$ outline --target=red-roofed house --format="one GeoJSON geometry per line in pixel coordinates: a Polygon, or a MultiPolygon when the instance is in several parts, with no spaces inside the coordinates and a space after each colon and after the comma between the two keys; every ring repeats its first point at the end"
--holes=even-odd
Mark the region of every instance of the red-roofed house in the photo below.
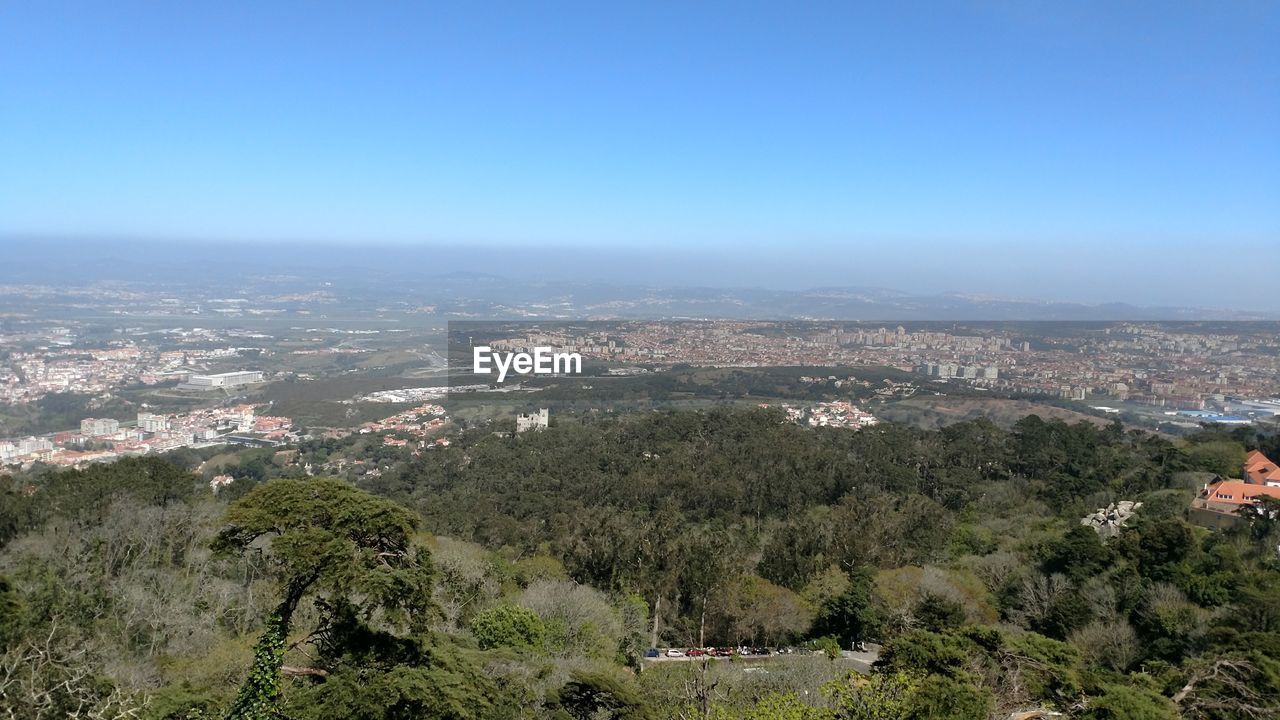
{"type": "Polygon", "coordinates": [[[1235,524],[1240,520],[1239,514],[1240,508],[1256,505],[1261,497],[1268,497],[1280,500],[1280,470],[1275,463],[1256,449],[1247,455],[1242,471],[1243,480],[1221,479],[1206,485],[1191,506],[1191,517],[1196,523],[1210,527],[1217,528],[1235,524]]]}
{"type": "Polygon", "coordinates": [[[1280,499],[1280,487],[1267,485],[1253,484],[1238,480],[1224,480],[1208,486],[1204,492],[1204,498],[1208,504],[1223,504],[1233,506],[1225,509],[1233,511],[1242,505],[1256,503],[1259,496],[1266,496],[1280,499]]]}
{"type": "Polygon", "coordinates": [[[1260,485],[1267,485],[1280,488],[1280,467],[1264,455],[1260,451],[1254,450],[1247,455],[1242,474],[1245,483],[1260,485]]]}

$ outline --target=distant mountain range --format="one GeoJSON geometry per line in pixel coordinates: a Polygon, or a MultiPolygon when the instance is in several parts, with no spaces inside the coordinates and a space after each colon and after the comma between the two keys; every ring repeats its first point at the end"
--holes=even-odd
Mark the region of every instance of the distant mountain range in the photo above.
{"type": "Polygon", "coordinates": [[[609,317],[628,318],[675,317],[746,319],[818,319],[823,320],[910,321],[1123,321],[1280,320],[1280,314],[1185,307],[1145,307],[1121,303],[1088,304],[997,298],[958,293],[912,294],[886,288],[828,287],[797,291],[738,288],[617,286],[603,283],[537,284],[498,278],[483,279],[470,277],[461,288],[442,278],[436,293],[499,303],[510,311],[545,316],[609,317]]]}

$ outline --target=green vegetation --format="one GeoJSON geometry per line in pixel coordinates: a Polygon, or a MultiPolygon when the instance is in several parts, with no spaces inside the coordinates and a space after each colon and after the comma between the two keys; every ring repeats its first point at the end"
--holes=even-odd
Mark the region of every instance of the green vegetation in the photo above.
{"type": "Polygon", "coordinates": [[[189,412],[198,406],[211,404],[208,399],[179,396],[165,386],[136,385],[115,388],[110,394],[103,396],[79,393],[50,393],[33,402],[22,405],[0,405],[0,436],[11,437],[45,434],[78,429],[81,420],[87,417],[109,418],[132,423],[139,411],[159,413],[189,412]]]}
{"type": "Polygon", "coordinates": [[[13,437],[77,429],[81,419],[89,416],[131,421],[138,411],[135,404],[117,397],[101,403],[94,395],[75,393],[50,393],[27,405],[0,405],[0,436],[13,437]]]}
{"type": "Polygon", "coordinates": [[[251,401],[270,403],[271,413],[288,417],[305,427],[354,427],[363,423],[382,419],[420,403],[404,403],[348,402],[355,396],[380,391],[416,387],[432,387],[446,384],[447,378],[413,379],[383,372],[365,371],[358,375],[333,375],[314,380],[286,379],[268,384],[252,392],[251,401]]]}
{"type": "Polygon", "coordinates": [[[858,432],[798,427],[773,411],[726,409],[557,418],[550,430],[510,437],[479,428],[421,456],[365,438],[304,443],[296,461],[280,461],[267,451],[184,453],[59,472],[44,469],[0,479],[0,717],[134,717],[151,719],[648,718],[851,720],[1003,717],[1014,710],[1044,706],[1080,718],[1264,718],[1280,713],[1280,524],[1264,513],[1231,532],[1212,533],[1184,522],[1188,473],[1224,471],[1252,446],[1271,452],[1276,438],[1212,429],[1178,442],[1118,426],[1024,418],[1008,430],[979,419],[929,431],[888,424],[858,432]],[[645,648],[743,645],[818,649],[771,657],[648,662],[645,648]],[[1118,537],[1105,541],[1079,522],[1084,513],[1120,498],[1147,502],[1118,537]],[[879,662],[862,675],[840,653],[858,643],[879,643],[879,662]],[[230,467],[240,479],[218,496],[208,491],[207,475],[230,467]],[[311,478],[357,455],[367,472],[311,478]]]}

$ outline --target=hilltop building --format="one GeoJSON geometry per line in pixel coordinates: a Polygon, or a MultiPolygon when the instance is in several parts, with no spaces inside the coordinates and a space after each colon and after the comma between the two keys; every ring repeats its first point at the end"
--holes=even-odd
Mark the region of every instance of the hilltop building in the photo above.
{"type": "Polygon", "coordinates": [[[531,430],[538,430],[547,429],[549,422],[549,409],[543,408],[536,414],[518,414],[516,418],[516,432],[521,433],[531,430]]]}

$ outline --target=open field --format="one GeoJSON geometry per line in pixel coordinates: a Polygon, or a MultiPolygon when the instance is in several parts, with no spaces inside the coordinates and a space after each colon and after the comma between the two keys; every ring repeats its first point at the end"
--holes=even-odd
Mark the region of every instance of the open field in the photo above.
{"type": "Polygon", "coordinates": [[[959,422],[985,417],[997,425],[1008,428],[1025,416],[1034,414],[1046,419],[1060,419],[1067,422],[1088,422],[1099,425],[1105,425],[1112,421],[1108,418],[1092,415],[1032,401],[998,398],[960,397],[941,395],[913,397],[886,405],[876,411],[877,415],[886,420],[912,425],[925,429],[935,429],[959,422]]]}

